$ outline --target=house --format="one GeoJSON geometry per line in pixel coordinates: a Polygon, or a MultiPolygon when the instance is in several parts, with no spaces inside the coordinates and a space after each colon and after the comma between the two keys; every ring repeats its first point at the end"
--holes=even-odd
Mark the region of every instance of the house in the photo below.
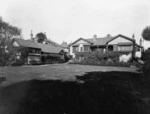
{"type": "MultiPolygon", "coordinates": [[[[17,39],[13,39],[13,43],[12,44],[15,48],[19,47],[23,47],[27,49],[28,51],[27,64],[32,64],[34,62],[38,64],[43,63],[50,63],[51,61],[52,60],[58,57],[64,58],[63,57],[63,49],[61,47],[55,46],[51,44],[45,44],[39,43],[29,40],[17,39]]],[[[18,54],[18,55],[22,56],[19,54],[18,54]]]]}
{"type": "Polygon", "coordinates": [[[118,35],[113,37],[109,34],[105,37],[99,38],[98,38],[95,34],[93,38],[84,39],[86,38],[80,38],[75,41],[69,45],[70,56],[71,55],[72,55],[74,59],[76,53],[81,52],[90,52],[98,50],[104,51],[108,50],[106,51],[117,51],[121,53],[132,53],[133,55],[134,56],[136,52],[138,52],[142,53],[143,48],[142,45],[140,45],[136,44],[135,39],[133,38],[128,37],[121,34],[118,35]]]}
{"type": "Polygon", "coordinates": [[[41,49],[41,59],[43,63],[51,63],[53,59],[54,60],[58,60],[56,59],[58,58],[64,59],[64,53],[63,48],[59,47],[60,46],[55,46],[51,44],[47,44],[37,43],[38,47],[42,48],[41,49]]]}

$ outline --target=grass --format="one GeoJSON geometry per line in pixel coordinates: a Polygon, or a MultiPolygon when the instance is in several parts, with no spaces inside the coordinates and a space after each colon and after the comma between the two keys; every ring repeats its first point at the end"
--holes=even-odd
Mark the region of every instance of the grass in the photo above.
{"type": "Polygon", "coordinates": [[[74,80],[77,78],[74,76],[78,75],[82,75],[81,76],[88,72],[99,71],[121,71],[136,72],[137,69],[135,68],[119,67],[115,67],[97,66],[81,65],[63,64],[56,64],[54,65],[49,65],[33,66],[15,67],[1,67],[0,70],[0,76],[4,77],[8,80],[3,83],[5,85],[7,85],[13,83],[14,83],[26,80],[39,79],[45,80],[49,79],[56,80],[74,80]]]}
{"type": "Polygon", "coordinates": [[[0,70],[5,78],[1,78],[0,97],[0,113],[5,114],[81,114],[116,114],[149,114],[149,102],[144,100],[150,97],[150,89],[145,87],[142,74],[135,72],[136,68],[112,67],[84,66],[80,65],[57,65],[26,67],[11,67],[0,70]],[[9,72],[4,72],[7,70],[9,72]]]}

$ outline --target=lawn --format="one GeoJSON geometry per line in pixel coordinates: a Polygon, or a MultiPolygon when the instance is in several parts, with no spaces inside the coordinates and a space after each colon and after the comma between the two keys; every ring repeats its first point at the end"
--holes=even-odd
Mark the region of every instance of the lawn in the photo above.
{"type": "Polygon", "coordinates": [[[136,68],[118,67],[109,67],[97,66],[79,65],[56,64],[54,65],[30,66],[16,67],[10,67],[0,68],[1,77],[0,92],[0,114],[150,114],[150,91],[149,86],[146,86],[141,73],[138,73],[136,68]]]}
{"type": "Polygon", "coordinates": [[[26,80],[37,79],[49,79],[58,80],[56,79],[65,80],[75,80],[77,75],[81,76],[88,72],[97,71],[105,71],[103,72],[110,71],[119,71],[136,72],[137,69],[136,68],[124,67],[115,67],[97,66],[81,65],[65,64],[53,64],[49,65],[33,66],[13,67],[0,67],[0,77],[6,77],[7,81],[4,82],[0,85],[5,85],[22,81],[26,80]]]}

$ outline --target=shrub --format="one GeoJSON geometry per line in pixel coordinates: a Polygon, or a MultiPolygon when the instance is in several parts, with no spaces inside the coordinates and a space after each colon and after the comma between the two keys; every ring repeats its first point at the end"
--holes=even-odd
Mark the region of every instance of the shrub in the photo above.
{"type": "Polygon", "coordinates": [[[20,60],[17,59],[17,60],[11,62],[10,65],[13,66],[20,66],[24,64],[24,61],[20,60]]]}
{"type": "Polygon", "coordinates": [[[126,67],[133,66],[139,66],[141,65],[137,62],[139,61],[130,61],[126,63],[122,62],[119,62],[119,58],[121,54],[121,53],[113,51],[109,51],[105,52],[101,51],[94,51],[96,52],[92,52],[76,53],[76,54],[74,62],[76,64],[92,65],[96,65],[109,66],[122,66],[126,67]]]}
{"type": "Polygon", "coordinates": [[[87,64],[96,64],[94,65],[98,64],[96,65],[103,64],[112,64],[117,61],[119,60],[119,55],[121,55],[117,52],[112,52],[106,51],[108,52],[98,51],[94,51],[96,52],[92,52],[78,53],[77,52],[76,57],[77,61],[79,58],[81,61],[82,63],[87,64]],[[80,59],[81,57],[83,59],[80,59]]]}
{"type": "Polygon", "coordinates": [[[77,52],[75,55],[75,59],[78,59],[88,57],[88,54],[89,56],[90,52],[77,52]]]}
{"type": "Polygon", "coordinates": [[[143,58],[141,59],[145,61],[150,59],[150,48],[148,49],[144,52],[143,53],[141,58],[143,58]]]}
{"type": "Polygon", "coordinates": [[[142,68],[144,69],[142,69],[145,76],[147,77],[149,75],[150,71],[150,49],[146,50],[143,54],[142,58],[145,62],[142,68]]]}

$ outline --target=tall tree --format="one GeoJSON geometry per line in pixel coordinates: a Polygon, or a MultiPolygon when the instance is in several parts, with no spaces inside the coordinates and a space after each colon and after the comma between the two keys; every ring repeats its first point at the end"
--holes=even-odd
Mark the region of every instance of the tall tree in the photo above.
{"type": "Polygon", "coordinates": [[[41,32],[36,35],[37,41],[37,42],[42,43],[43,43],[44,40],[47,39],[46,35],[43,33],[41,32]]]}
{"type": "Polygon", "coordinates": [[[148,26],[145,28],[144,29],[142,32],[142,36],[145,40],[150,41],[150,26],[148,26]]]}
{"type": "Polygon", "coordinates": [[[0,65],[5,65],[9,62],[12,57],[16,55],[16,51],[13,49],[12,44],[11,46],[12,40],[13,38],[17,38],[21,36],[21,29],[20,29],[17,27],[13,26],[6,22],[0,17],[0,63],[3,63],[1,64],[0,65]]]}
{"type": "Polygon", "coordinates": [[[10,45],[12,38],[16,38],[21,37],[21,29],[15,26],[13,26],[8,23],[4,21],[3,20],[0,16],[0,45],[3,46],[8,45],[6,46],[10,45]]]}

